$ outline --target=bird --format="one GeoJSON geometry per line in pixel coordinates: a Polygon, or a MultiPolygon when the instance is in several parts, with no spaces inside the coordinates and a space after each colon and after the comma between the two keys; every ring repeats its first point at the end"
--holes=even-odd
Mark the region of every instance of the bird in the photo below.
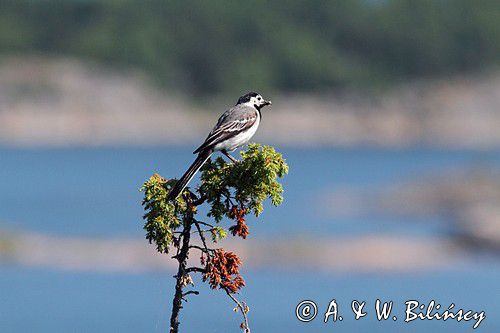
{"type": "Polygon", "coordinates": [[[246,144],[253,136],[257,130],[262,119],[261,110],[264,107],[272,104],[270,100],[265,100],[261,95],[255,92],[249,92],[239,98],[235,106],[232,107],[223,113],[205,140],[192,154],[199,154],[195,160],[180,179],[175,184],[169,195],[168,200],[172,201],[176,199],[198,171],[214,152],[219,151],[229,158],[233,163],[238,161],[228,153],[246,144]]]}

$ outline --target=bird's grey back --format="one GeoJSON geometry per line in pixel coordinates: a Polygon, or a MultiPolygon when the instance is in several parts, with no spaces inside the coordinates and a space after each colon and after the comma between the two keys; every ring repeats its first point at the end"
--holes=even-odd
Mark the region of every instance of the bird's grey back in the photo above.
{"type": "Polygon", "coordinates": [[[253,107],[246,105],[242,104],[238,104],[223,113],[219,119],[217,123],[212,130],[210,134],[214,132],[221,126],[227,123],[243,119],[249,116],[249,115],[253,115],[256,111],[253,107]]]}

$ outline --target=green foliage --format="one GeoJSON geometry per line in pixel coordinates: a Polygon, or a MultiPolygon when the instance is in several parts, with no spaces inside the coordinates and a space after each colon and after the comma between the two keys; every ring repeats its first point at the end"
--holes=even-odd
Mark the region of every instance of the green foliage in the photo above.
{"type": "MultiPolygon", "coordinates": [[[[257,216],[262,212],[264,199],[270,198],[273,205],[280,205],[283,200],[283,186],[276,180],[288,173],[288,166],[280,153],[276,152],[274,148],[257,144],[250,144],[248,150],[241,153],[242,160],[234,163],[227,163],[220,157],[214,161],[208,160],[201,170],[201,183],[196,192],[196,196],[203,199],[210,207],[208,215],[219,222],[225,217],[238,220],[238,216],[234,212],[234,208],[238,207],[243,213],[252,212],[257,216]]],[[[191,194],[188,188],[173,202],[169,202],[167,198],[176,180],[167,180],[156,174],[145,182],[141,189],[144,194],[143,205],[146,212],[144,216],[145,222],[146,237],[150,243],[155,243],[159,252],[167,253],[174,239],[174,233],[188,217],[187,205],[183,196],[191,194]]],[[[227,231],[218,225],[210,229],[212,236],[212,240],[215,242],[226,237],[227,231]]]]}
{"type": "Polygon", "coordinates": [[[212,236],[212,240],[214,243],[220,240],[225,238],[227,235],[227,230],[219,226],[217,226],[211,229],[212,236]]]}
{"type": "Polygon", "coordinates": [[[267,146],[261,147],[257,144],[250,144],[248,150],[241,153],[242,160],[237,163],[226,164],[222,158],[217,158],[214,162],[210,161],[205,164],[202,171],[200,192],[207,197],[207,201],[211,204],[210,216],[214,217],[217,222],[225,216],[229,217],[231,207],[235,205],[250,208],[257,217],[263,210],[262,202],[269,196],[274,206],[281,204],[283,187],[276,179],[288,173],[288,167],[281,155],[271,147],[267,146]],[[231,201],[234,197],[235,202],[231,201]]]}
{"type": "Polygon", "coordinates": [[[144,218],[146,221],[144,228],[147,232],[146,237],[150,243],[155,243],[157,247],[157,251],[161,253],[167,253],[172,242],[173,235],[173,231],[178,228],[181,224],[182,217],[186,210],[185,205],[182,201],[177,200],[177,205],[167,200],[168,194],[176,182],[172,180],[168,181],[155,173],[150,179],[145,182],[141,189],[144,194],[143,202],[142,203],[146,212],[144,218]]]}
{"type": "Polygon", "coordinates": [[[53,1],[3,0],[0,4],[0,51],[4,53],[24,51],[74,55],[119,66],[134,66],[144,69],[168,86],[190,94],[209,94],[221,91],[234,94],[251,89],[264,91],[281,90],[327,90],[338,87],[371,87],[408,78],[435,75],[444,75],[464,70],[479,69],[500,63],[500,21],[497,1],[443,0],[378,0],[301,1],[295,0],[265,1],[226,1],[222,0],[204,1],[53,1]]]}

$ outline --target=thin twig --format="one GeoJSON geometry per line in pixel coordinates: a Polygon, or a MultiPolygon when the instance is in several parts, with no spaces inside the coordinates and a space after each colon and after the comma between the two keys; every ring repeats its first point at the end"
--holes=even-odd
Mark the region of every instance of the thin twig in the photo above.
{"type": "MultiPolygon", "coordinates": [[[[240,309],[243,316],[244,322],[244,328],[243,328],[245,333],[250,333],[250,330],[246,313],[246,305],[244,306],[233,296],[227,288],[223,288],[228,296],[236,303],[239,309],[240,309]]],[[[200,237],[206,252],[209,256],[209,250],[207,246],[206,240],[203,234],[203,233],[200,232],[200,237]]],[[[200,225],[199,227],[198,221],[195,221],[195,225],[199,232],[201,230],[200,225]]]]}
{"type": "Polygon", "coordinates": [[[250,327],[249,329],[248,319],[246,314],[247,312],[247,308],[246,304],[244,305],[239,301],[225,288],[224,289],[229,297],[236,303],[242,314],[244,321],[244,328],[243,328],[245,333],[250,333],[250,327]]]}
{"type": "MultiPolygon", "coordinates": [[[[202,230],[201,231],[202,233],[206,233],[215,231],[216,229],[214,226],[213,228],[202,230]]],[[[201,233],[197,230],[193,231],[191,231],[191,234],[196,234],[201,233]]]]}
{"type": "Polygon", "coordinates": [[[201,231],[200,225],[198,224],[203,224],[207,225],[206,223],[199,221],[195,220],[195,225],[199,233],[201,241],[202,241],[204,247],[208,254],[209,249],[208,249],[205,237],[201,231]]]}
{"type": "Polygon", "coordinates": [[[206,272],[204,268],[196,267],[190,267],[185,270],[187,272],[185,273],[195,272],[204,273],[206,272]]]}
{"type": "Polygon", "coordinates": [[[191,291],[188,291],[184,293],[183,293],[182,297],[183,295],[183,297],[188,295],[190,294],[199,295],[199,292],[194,290],[189,290],[191,291]]]}
{"type": "Polygon", "coordinates": [[[205,248],[195,245],[190,245],[189,248],[191,248],[200,250],[200,251],[208,254],[210,250],[211,252],[215,251],[212,249],[205,248]]]}
{"type": "Polygon", "coordinates": [[[201,221],[194,219],[195,223],[198,224],[204,225],[212,228],[215,228],[215,226],[211,224],[201,221]]]}

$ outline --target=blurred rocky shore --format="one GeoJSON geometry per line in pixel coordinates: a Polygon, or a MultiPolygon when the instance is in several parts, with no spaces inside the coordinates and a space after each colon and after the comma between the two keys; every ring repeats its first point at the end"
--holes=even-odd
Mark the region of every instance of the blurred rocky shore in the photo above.
{"type": "MultiPolygon", "coordinates": [[[[0,58],[0,144],[6,146],[169,145],[185,143],[195,144],[204,138],[219,114],[234,101],[218,99],[205,109],[190,100],[189,96],[174,96],[152,84],[147,77],[137,72],[123,72],[68,58],[12,57],[0,58]]],[[[315,96],[309,95],[271,96],[273,107],[263,115],[265,119],[255,140],[294,146],[329,145],[334,146],[371,146],[404,147],[419,145],[457,149],[496,149],[500,147],[500,111],[500,72],[473,77],[464,76],[438,81],[408,83],[381,94],[368,97],[360,93],[315,96]],[[288,120],[286,124],[280,121],[285,115],[288,120]]]]}
{"type": "Polygon", "coordinates": [[[423,217],[429,223],[436,220],[428,217],[438,217],[447,227],[447,238],[462,247],[485,250],[496,255],[500,255],[500,173],[498,169],[486,167],[475,167],[468,169],[448,170],[421,176],[415,179],[372,190],[368,189],[338,188],[327,195],[324,204],[329,215],[358,216],[373,216],[398,217],[403,220],[407,217],[423,217]]]}
{"type": "MultiPolygon", "coordinates": [[[[473,261],[474,257],[449,240],[436,238],[380,236],[373,235],[360,237],[309,238],[303,237],[240,241],[230,238],[222,242],[223,247],[239,254],[245,264],[245,269],[279,268],[286,270],[294,270],[311,269],[328,272],[342,271],[359,272],[413,272],[423,270],[450,268],[460,262],[473,261]]],[[[32,267],[47,267],[66,270],[82,271],[138,273],[148,271],[175,270],[175,261],[168,255],[160,255],[143,239],[118,238],[104,239],[52,236],[25,232],[20,234],[0,230],[0,264],[11,264],[32,267]]],[[[193,264],[197,264],[198,256],[192,255],[193,264]]]]}

